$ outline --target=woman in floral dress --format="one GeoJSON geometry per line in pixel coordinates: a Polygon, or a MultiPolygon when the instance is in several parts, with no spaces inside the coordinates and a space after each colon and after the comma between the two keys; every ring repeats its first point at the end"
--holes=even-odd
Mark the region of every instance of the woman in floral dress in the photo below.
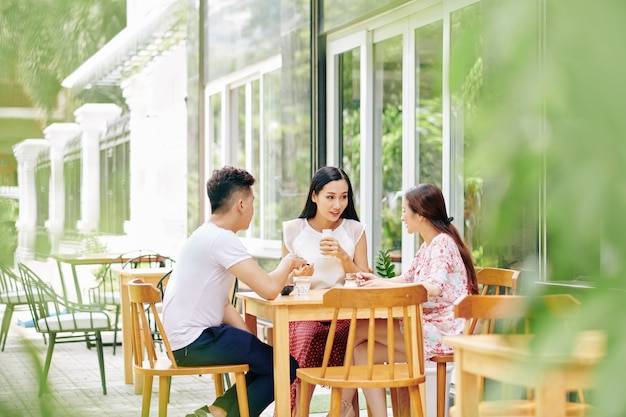
{"type": "MultiPolygon", "coordinates": [[[[428,299],[423,305],[424,356],[426,360],[436,355],[452,353],[452,348],[442,343],[443,337],[463,334],[464,323],[460,320],[455,320],[453,304],[458,298],[469,293],[478,294],[476,275],[469,250],[456,229],[451,223],[453,219],[447,215],[445,203],[441,190],[433,184],[421,184],[408,190],[404,195],[401,220],[405,223],[408,233],[419,233],[423,241],[409,269],[403,275],[389,279],[381,279],[371,274],[363,273],[362,286],[381,287],[400,285],[408,283],[420,283],[428,290],[428,299]]],[[[368,389],[364,391],[372,417],[388,416],[384,389],[368,389]]],[[[367,322],[357,327],[354,356],[355,363],[366,362],[367,345],[367,322]]],[[[342,417],[351,417],[356,415],[350,404],[356,390],[344,389],[342,395],[342,417]]],[[[386,326],[377,326],[375,340],[386,349],[386,326]]],[[[396,342],[396,349],[401,350],[404,344],[400,337],[396,342]]],[[[394,320],[394,326],[401,327],[400,320],[394,320]]],[[[401,352],[396,357],[400,362],[404,359],[401,352]]]]}

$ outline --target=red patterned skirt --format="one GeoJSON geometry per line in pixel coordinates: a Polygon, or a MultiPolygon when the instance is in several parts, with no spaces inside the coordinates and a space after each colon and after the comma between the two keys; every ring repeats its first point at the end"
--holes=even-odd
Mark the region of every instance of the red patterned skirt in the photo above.
{"type": "MultiPolygon", "coordinates": [[[[300,367],[320,367],[322,363],[325,346],[330,326],[330,322],[307,321],[289,322],[289,333],[290,353],[297,361],[300,367]]],[[[350,322],[349,320],[342,320],[338,322],[332,351],[329,362],[329,366],[338,366],[343,364],[350,322]]],[[[300,381],[297,378],[291,386],[291,407],[293,411],[295,406],[296,388],[300,381]]]]}

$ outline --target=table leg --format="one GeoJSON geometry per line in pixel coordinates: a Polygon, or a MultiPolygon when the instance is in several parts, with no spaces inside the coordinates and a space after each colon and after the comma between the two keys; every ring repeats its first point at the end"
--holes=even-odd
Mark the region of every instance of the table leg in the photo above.
{"type": "Polygon", "coordinates": [[[540,385],[535,390],[536,412],[535,417],[566,417],[566,389],[562,374],[556,370],[548,372],[540,385]]]}
{"type": "Polygon", "coordinates": [[[273,349],[274,355],[274,374],[275,396],[275,411],[277,416],[287,416],[291,415],[290,406],[290,382],[289,339],[289,320],[287,307],[276,307],[274,314],[274,335],[273,333],[274,343],[273,349]]]}
{"type": "Polygon", "coordinates": [[[472,417],[478,415],[479,403],[479,393],[477,377],[476,375],[466,371],[464,365],[464,357],[462,349],[455,350],[455,366],[457,370],[456,379],[456,383],[455,404],[458,404],[460,413],[458,417],[472,417]]]}
{"type": "Polygon", "coordinates": [[[121,301],[120,309],[122,321],[122,346],[124,370],[124,380],[125,384],[133,384],[132,356],[132,335],[130,330],[132,327],[129,296],[128,291],[128,284],[120,280],[120,293],[121,301]]]}

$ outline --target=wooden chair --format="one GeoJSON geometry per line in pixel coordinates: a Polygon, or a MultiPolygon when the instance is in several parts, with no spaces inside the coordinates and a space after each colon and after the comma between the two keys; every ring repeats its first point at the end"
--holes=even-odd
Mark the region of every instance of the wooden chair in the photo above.
{"type": "Polygon", "coordinates": [[[0,304],[4,304],[5,308],[0,329],[0,350],[4,351],[7,338],[14,310],[16,306],[28,306],[27,296],[20,279],[7,265],[0,264],[0,304]]]}
{"type": "Polygon", "coordinates": [[[314,385],[331,386],[330,416],[334,417],[339,416],[341,404],[341,388],[389,388],[408,387],[411,412],[413,416],[423,416],[422,385],[425,381],[423,350],[422,315],[421,304],[427,300],[427,293],[423,286],[417,284],[392,288],[332,288],[325,293],[323,298],[324,306],[334,308],[334,316],[331,322],[323,359],[322,366],[317,368],[299,368],[296,372],[301,381],[301,396],[300,411],[301,415],[309,415],[309,399],[314,385]],[[345,357],[343,366],[328,367],[338,319],[349,316],[351,321],[345,357]],[[384,364],[374,364],[374,351],[375,309],[386,311],[388,339],[387,359],[384,364]],[[368,363],[364,365],[352,365],[357,320],[364,317],[369,318],[368,363]],[[403,317],[404,323],[404,339],[407,355],[407,363],[396,363],[395,358],[394,333],[393,318],[403,317]]]}
{"type": "MultiPolygon", "coordinates": [[[[248,364],[182,367],[177,366],[170,347],[169,341],[164,330],[161,319],[157,313],[155,304],[162,300],[160,291],[150,284],[142,282],[139,278],[129,282],[129,296],[131,304],[133,349],[134,362],[133,366],[135,375],[144,377],[142,408],[142,417],[149,417],[153,380],[154,375],[159,377],[159,417],[166,417],[171,377],[179,375],[198,375],[211,374],[220,376],[215,381],[221,381],[221,374],[234,373],[241,417],[249,417],[247,389],[245,378],[245,374],[249,369],[248,364]],[[146,309],[150,309],[167,352],[167,358],[157,355],[150,325],[147,318],[146,309]]],[[[223,384],[216,383],[216,396],[223,394],[223,384]]]]}
{"type": "MultiPolygon", "coordinates": [[[[535,320],[551,317],[563,321],[565,326],[567,320],[576,319],[579,309],[579,302],[569,294],[558,294],[533,298],[525,296],[510,295],[506,296],[470,295],[463,297],[455,302],[455,317],[466,319],[465,334],[518,333],[529,333],[535,320]]],[[[489,400],[481,401],[479,405],[479,416],[534,416],[534,403],[532,399],[532,390],[528,390],[528,399],[514,400],[489,400]]],[[[579,396],[583,402],[568,402],[566,409],[567,416],[585,416],[591,406],[584,403],[584,397],[580,391],[579,396]]],[[[456,409],[453,405],[450,409],[450,417],[456,416],[456,409]]],[[[479,382],[481,393],[484,386],[482,378],[479,382]]],[[[503,385],[503,394],[510,387],[503,385]]]]}
{"type": "Polygon", "coordinates": [[[150,250],[132,250],[121,255],[114,260],[107,264],[98,278],[98,285],[89,290],[89,303],[96,305],[115,308],[115,318],[113,344],[113,355],[116,354],[117,339],[119,324],[121,302],[121,298],[119,292],[119,280],[118,273],[120,269],[133,268],[154,268],[172,266],[174,260],[166,256],[150,250]]]}
{"type": "Polygon", "coordinates": [[[36,331],[49,336],[48,348],[40,382],[39,396],[44,391],[55,345],[59,343],[87,342],[88,346],[95,342],[99,364],[103,394],[107,395],[103,350],[101,332],[112,330],[111,321],[107,312],[95,306],[89,306],[68,301],[58,294],[31,270],[26,265],[19,263],[18,267],[23,287],[26,293],[31,314],[36,331]]]}
{"type": "MultiPolygon", "coordinates": [[[[518,270],[486,267],[476,271],[476,273],[479,290],[481,295],[491,294],[508,295],[514,295],[517,290],[517,281],[521,271],[518,270]]],[[[445,417],[446,397],[448,394],[447,383],[447,363],[454,362],[454,355],[452,354],[434,356],[430,360],[436,363],[437,401],[437,417],[445,417]]]]}

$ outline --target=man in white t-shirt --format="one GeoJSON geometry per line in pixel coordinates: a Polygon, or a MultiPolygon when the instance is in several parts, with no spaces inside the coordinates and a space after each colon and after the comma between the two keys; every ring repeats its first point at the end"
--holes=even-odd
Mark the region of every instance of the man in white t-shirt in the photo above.
{"type": "MultiPolygon", "coordinates": [[[[248,363],[250,368],[246,376],[250,416],[258,416],[274,400],[273,361],[272,347],[262,342],[248,330],[242,318],[230,301],[231,289],[236,277],[261,296],[273,300],[284,287],[292,270],[306,266],[306,260],[291,254],[283,258],[275,270],[268,273],[257,264],[236,235],[237,232],[248,228],[254,212],[253,176],[245,170],[232,167],[225,167],[214,171],[206,186],[212,212],[208,222],[202,225],[189,236],[178,258],[165,292],[163,307],[163,321],[177,365],[184,366],[248,363]]],[[[210,406],[204,406],[188,416],[207,416],[209,412],[214,416],[240,416],[234,385],[210,406]]],[[[295,378],[297,363],[292,356],[290,366],[292,383],[295,378]]]]}

